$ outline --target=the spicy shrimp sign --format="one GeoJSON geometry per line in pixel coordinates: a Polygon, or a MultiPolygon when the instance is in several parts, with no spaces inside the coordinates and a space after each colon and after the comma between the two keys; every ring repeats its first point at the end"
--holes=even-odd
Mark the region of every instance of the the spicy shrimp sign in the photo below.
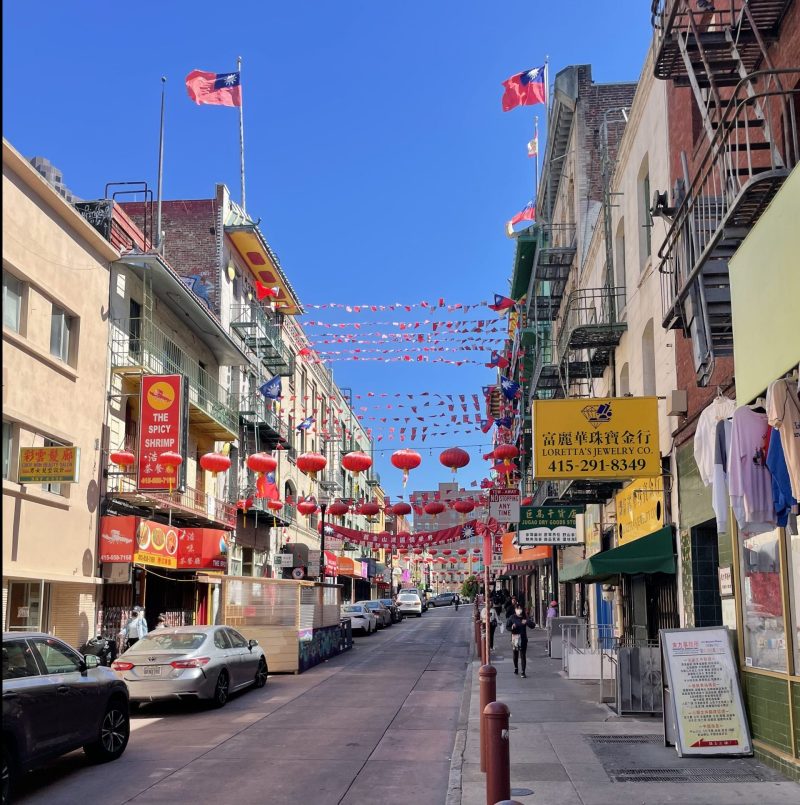
{"type": "Polygon", "coordinates": [[[166,452],[183,453],[182,447],[183,413],[183,379],[181,375],[144,375],[142,379],[140,401],[139,441],[137,486],[140,491],[168,491],[180,486],[181,469],[168,466],[159,459],[166,452]]]}

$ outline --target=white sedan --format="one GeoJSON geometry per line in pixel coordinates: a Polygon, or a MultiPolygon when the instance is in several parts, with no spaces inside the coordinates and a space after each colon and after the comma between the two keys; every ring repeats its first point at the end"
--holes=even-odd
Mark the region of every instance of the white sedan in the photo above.
{"type": "Polygon", "coordinates": [[[361,604],[349,604],[342,607],[342,617],[351,619],[351,627],[354,632],[358,630],[362,631],[367,635],[377,631],[378,626],[376,616],[361,604]]]}
{"type": "Polygon", "coordinates": [[[404,614],[413,614],[420,618],[423,610],[421,599],[418,594],[402,591],[397,595],[397,605],[400,611],[404,614]]]}

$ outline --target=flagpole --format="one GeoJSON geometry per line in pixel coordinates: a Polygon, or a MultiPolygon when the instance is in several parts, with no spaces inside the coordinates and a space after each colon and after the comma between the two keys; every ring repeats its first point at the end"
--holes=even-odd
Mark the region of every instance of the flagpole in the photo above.
{"type": "Polygon", "coordinates": [[[539,150],[538,127],[538,114],[535,118],[534,137],[534,141],[536,145],[535,172],[534,200],[538,204],[538,190],[539,168],[539,150]]]}
{"type": "Polygon", "coordinates": [[[165,109],[165,94],[166,76],[161,76],[162,88],[160,119],[159,148],[157,179],[157,209],[156,218],[155,249],[160,252],[162,249],[162,195],[163,173],[164,133],[165,109]]]}
{"type": "Polygon", "coordinates": [[[243,122],[243,96],[241,76],[242,60],[241,55],[237,59],[237,68],[239,75],[240,100],[239,109],[239,124],[240,146],[240,167],[241,189],[241,201],[242,211],[246,213],[245,178],[244,145],[243,122]]]}

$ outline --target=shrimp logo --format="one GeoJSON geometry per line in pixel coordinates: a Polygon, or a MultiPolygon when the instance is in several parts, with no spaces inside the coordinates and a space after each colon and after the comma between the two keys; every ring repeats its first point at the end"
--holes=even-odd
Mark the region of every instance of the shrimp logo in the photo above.
{"type": "Polygon", "coordinates": [[[157,381],[147,390],[147,401],[153,410],[158,411],[164,411],[170,408],[175,401],[175,391],[172,385],[163,381],[157,381]]]}

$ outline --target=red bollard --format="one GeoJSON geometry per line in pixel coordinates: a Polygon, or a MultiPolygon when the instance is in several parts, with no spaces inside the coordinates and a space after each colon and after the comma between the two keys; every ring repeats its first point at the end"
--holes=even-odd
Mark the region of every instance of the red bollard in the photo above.
{"type": "Polygon", "coordinates": [[[497,671],[493,666],[485,664],[479,669],[480,715],[480,754],[481,760],[480,767],[482,772],[485,772],[487,768],[487,754],[486,729],[484,713],[484,709],[491,703],[495,702],[496,698],[496,679],[497,671]]]}
{"type": "Polygon", "coordinates": [[[486,797],[487,805],[495,805],[499,802],[510,799],[511,794],[510,777],[509,717],[510,711],[504,703],[495,701],[487,705],[483,712],[483,720],[485,724],[486,738],[486,797]]]}

